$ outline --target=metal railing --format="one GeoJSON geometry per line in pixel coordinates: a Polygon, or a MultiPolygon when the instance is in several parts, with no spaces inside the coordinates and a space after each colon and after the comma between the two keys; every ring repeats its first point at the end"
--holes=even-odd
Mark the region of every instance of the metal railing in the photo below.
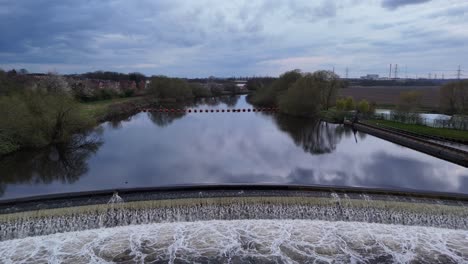
{"type": "Polygon", "coordinates": [[[445,128],[461,130],[468,130],[468,120],[464,119],[453,119],[455,118],[448,119],[426,118],[422,117],[419,113],[380,113],[378,114],[374,114],[370,115],[362,116],[362,118],[367,119],[373,119],[386,120],[404,123],[407,124],[412,124],[421,125],[438,128],[445,128]]]}

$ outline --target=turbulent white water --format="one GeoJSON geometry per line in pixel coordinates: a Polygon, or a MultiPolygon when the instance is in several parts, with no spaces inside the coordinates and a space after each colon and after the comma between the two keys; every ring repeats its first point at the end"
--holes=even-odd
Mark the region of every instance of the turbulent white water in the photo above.
{"type": "Polygon", "coordinates": [[[359,263],[468,263],[468,231],[437,228],[351,222],[336,222],[309,220],[234,220],[230,221],[210,221],[166,223],[109,228],[25,238],[0,242],[0,263],[18,262],[33,263],[103,263],[107,262],[128,263],[211,263],[330,263],[334,262],[359,263]]]}

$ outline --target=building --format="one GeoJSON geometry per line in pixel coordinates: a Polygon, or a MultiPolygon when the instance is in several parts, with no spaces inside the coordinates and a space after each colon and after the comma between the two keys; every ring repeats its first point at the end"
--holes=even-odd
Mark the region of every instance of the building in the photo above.
{"type": "Polygon", "coordinates": [[[368,74],[365,76],[361,76],[361,79],[372,80],[377,80],[379,79],[379,75],[377,74],[368,74]]]}

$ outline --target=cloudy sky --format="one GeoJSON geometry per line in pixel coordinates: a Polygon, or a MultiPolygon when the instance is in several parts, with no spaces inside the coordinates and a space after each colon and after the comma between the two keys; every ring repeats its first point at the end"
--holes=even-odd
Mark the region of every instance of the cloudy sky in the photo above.
{"type": "Polygon", "coordinates": [[[338,74],[345,75],[345,69],[349,67],[349,76],[355,77],[368,73],[388,75],[389,63],[398,64],[401,78],[406,74],[412,77],[427,77],[429,73],[454,78],[459,64],[465,70],[464,75],[468,76],[468,0],[343,0],[339,1],[321,0],[237,0],[229,1],[207,0],[131,0],[0,0],[0,68],[25,68],[33,72],[57,71],[61,73],[70,73],[103,70],[126,72],[138,71],[149,75],[160,74],[182,77],[276,75],[287,70],[298,68],[307,71],[334,68],[338,74]]]}

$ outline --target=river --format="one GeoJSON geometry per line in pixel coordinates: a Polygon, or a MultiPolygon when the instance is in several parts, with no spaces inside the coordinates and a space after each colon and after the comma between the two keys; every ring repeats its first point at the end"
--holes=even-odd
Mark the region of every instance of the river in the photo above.
{"type": "MultiPolygon", "coordinates": [[[[22,151],[0,159],[0,199],[7,199],[45,194],[120,188],[202,184],[292,184],[346,186],[377,188],[406,189],[460,193],[468,194],[468,169],[360,132],[355,133],[342,125],[329,124],[310,119],[296,118],[274,113],[255,112],[217,113],[176,113],[142,112],[120,120],[103,123],[86,138],[78,138],[69,144],[37,151],[22,151]]],[[[185,107],[197,109],[251,108],[244,95],[219,99],[204,99],[185,107]]]]}

